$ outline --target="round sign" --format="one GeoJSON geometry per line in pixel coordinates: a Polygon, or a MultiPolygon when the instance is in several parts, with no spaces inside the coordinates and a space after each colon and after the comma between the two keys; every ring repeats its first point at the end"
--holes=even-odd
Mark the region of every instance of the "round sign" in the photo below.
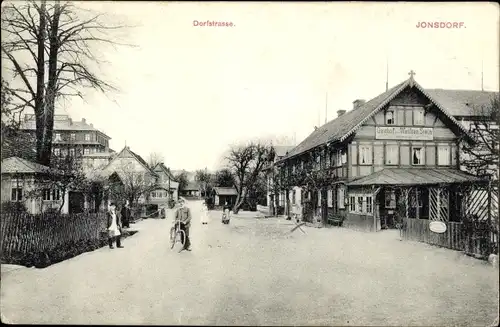
{"type": "Polygon", "coordinates": [[[444,222],[438,221],[431,221],[429,225],[430,230],[435,233],[442,233],[446,232],[447,228],[446,224],[444,222]]]}

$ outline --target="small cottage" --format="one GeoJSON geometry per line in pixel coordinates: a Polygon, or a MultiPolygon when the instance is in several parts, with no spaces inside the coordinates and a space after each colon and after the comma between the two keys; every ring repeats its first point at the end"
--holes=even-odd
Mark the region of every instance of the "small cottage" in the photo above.
{"type": "Polygon", "coordinates": [[[232,187],[214,187],[213,190],[214,205],[217,206],[223,206],[226,202],[231,206],[233,206],[236,202],[237,194],[238,194],[236,189],[232,187]]]}
{"type": "Polygon", "coordinates": [[[58,209],[62,206],[61,213],[68,213],[70,200],[69,198],[70,192],[63,193],[54,186],[49,188],[51,176],[58,173],[46,166],[18,157],[10,157],[1,161],[1,200],[3,205],[7,202],[16,202],[24,205],[28,212],[32,214],[38,214],[50,209],[58,209]]]}

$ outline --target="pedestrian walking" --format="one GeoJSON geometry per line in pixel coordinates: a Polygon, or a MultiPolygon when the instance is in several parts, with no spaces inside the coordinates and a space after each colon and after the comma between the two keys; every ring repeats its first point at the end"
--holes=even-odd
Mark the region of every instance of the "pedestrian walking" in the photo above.
{"type": "Polygon", "coordinates": [[[122,223],[124,228],[129,228],[130,226],[131,215],[131,211],[129,203],[129,201],[126,201],[126,203],[124,207],[122,208],[121,213],[122,223]]]}
{"type": "Polygon", "coordinates": [[[191,244],[189,235],[190,225],[192,217],[191,213],[190,208],[186,207],[184,201],[184,199],[180,199],[179,202],[179,206],[175,213],[175,218],[174,223],[175,225],[175,222],[179,221],[181,222],[180,227],[184,232],[185,234],[185,240],[181,240],[184,244],[184,249],[188,251],[191,251],[191,247],[190,249],[191,244]]]}
{"type": "Polygon", "coordinates": [[[208,224],[208,207],[206,203],[207,202],[203,202],[202,204],[201,213],[201,223],[204,224],[208,224]]]}
{"type": "Polygon", "coordinates": [[[114,249],[113,244],[115,241],[117,248],[124,248],[121,244],[121,234],[122,234],[121,230],[122,224],[121,219],[121,215],[116,209],[116,203],[112,202],[107,213],[107,220],[108,238],[108,242],[110,249],[114,249]]]}

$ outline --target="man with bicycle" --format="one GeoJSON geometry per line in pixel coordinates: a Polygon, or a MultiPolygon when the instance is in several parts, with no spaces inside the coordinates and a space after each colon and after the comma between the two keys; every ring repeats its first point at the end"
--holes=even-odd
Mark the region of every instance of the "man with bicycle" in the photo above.
{"type": "Polygon", "coordinates": [[[184,231],[185,239],[186,240],[181,240],[184,244],[184,249],[188,251],[191,251],[190,244],[191,246],[189,235],[190,224],[192,216],[191,217],[191,212],[189,208],[184,206],[184,199],[180,199],[179,204],[179,208],[176,210],[175,215],[175,219],[174,224],[178,221],[180,221],[180,229],[184,231]]]}

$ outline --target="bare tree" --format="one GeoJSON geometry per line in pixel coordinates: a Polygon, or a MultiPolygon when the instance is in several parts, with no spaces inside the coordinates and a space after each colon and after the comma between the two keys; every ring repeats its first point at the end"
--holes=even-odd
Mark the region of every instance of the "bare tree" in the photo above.
{"type": "Polygon", "coordinates": [[[36,180],[34,189],[27,194],[28,199],[29,198],[41,199],[47,196],[61,200],[57,209],[60,213],[64,206],[66,195],[70,190],[79,191],[84,191],[88,182],[86,177],[82,168],[81,158],[70,155],[61,155],[52,157],[50,170],[48,170],[44,177],[36,180]]]}
{"type": "Polygon", "coordinates": [[[216,172],[213,178],[214,178],[214,186],[223,187],[232,187],[235,185],[235,181],[233,173],[229,169],[225,168],[217,171],[216,172]]]}
{"type": "Polygon", "coordinates": [[[184,190],[187,186],[189,182],[188,179],[187,173],[184,171],[182,171],[174,176],[175,180],[179,183],[179,190],[184,190]]]}
{"type": "Polygon", "coordinates": [[[152,169],[158,164],[164,162],[164,160],[165,160],[163,155],[157,152],[153,152],[149,155],[148,160],[148,164],[151,169],[152,169]]]}
{"type": "Polygon", "coordinates": [[[205,197],[210,190],[212,186],[213,182],[213,178],[212,174],[208,173],[207,170],[197,170],[195,173],[195,181],[201,184],[203,194],[205,197]]]}
{"type": "Polygon", "coordinates": [[[142,197],[147,198],[156,185],[154,179],[147,173],[140,171],[135,171],[128,165],[124,163],[109,177],[108,184],[109,195],[116,199],[128,200],[131,205],[138,205],[138,200],[142,197]]]}
{"type": "Polygon", "coordinates": [[[256,142],[251,142],[246,145],[236,146],[232,147],[229,154],[226,158],[229,168],[235,177],[235,187],[237,191],[237,197],[236,202],[233,208],[233,212],[237,214],[247,197],[249,190],[255,186],[259,176],[263,171],[267,164],[272,162],[275,154],[272,146],[264,143],[256,142]]]}
{"type": "Polygon", "coordinates": [[[19,3],[10,2],[2,7],[2,57],[8,65],[14,79],[20,78],[19,85],[10,89],[12,96],[16,101],[16,108],[32,108],[35,113],[37,162],[48,166],[51,158],[55,103],[58,98],[72,96],[84,97],[80,89],[87,87],[103,91],[115,89],[112,85],[100,78],[90,67],[102,63],[92,52],[92,45],[103,44],[115,45],[120,43],[108,39],[105,33],[123,26],[107,26],[101,22],[101,15],[92,14],[89,18],[87,12],[77,8],[69,2],[62,3],[58,0],[50,4],[45,0],[39,2],[31,1],[19,3]]]}
{"type": "Polygon", "coordinates": [[[480,176],[491,178],[493,180],[498,180],[499,168],[499,161],[500,113],[499,106],[500,100],[497,94],[487,106],[483,106],[475,109],[475,116],[479,117],[471,122],[469,128],[471,136],[475,139],[475,143],[471,144],[467,142],[462,142],[462,146],[463,157],[461,161],[466,170],[480,176]]]}

